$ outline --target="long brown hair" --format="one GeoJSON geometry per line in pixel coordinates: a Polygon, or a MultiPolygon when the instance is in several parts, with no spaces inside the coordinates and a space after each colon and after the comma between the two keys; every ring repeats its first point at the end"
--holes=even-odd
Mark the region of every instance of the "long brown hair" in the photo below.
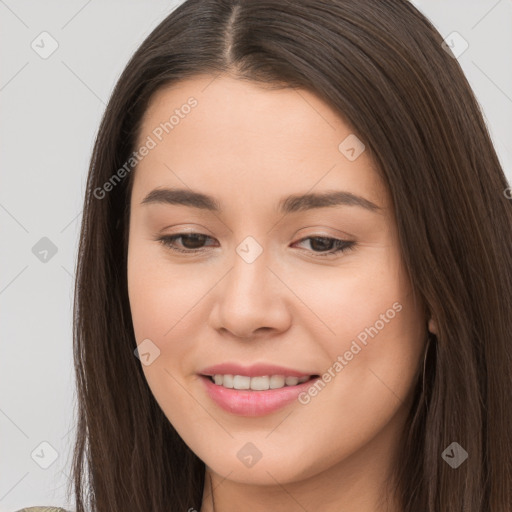
{"type": "Polygon", "coordinates": [[[512,205],[504,192],[508,185],[477,102],[457,60],[442,47],[442,36],[415,7],[405,0],[257,0],[188,0],[175,9],[147,38],[129,61],[113,92],[97,135],[87,182],[77,266],[74,312],[74,352],[77,389],[77,435],[73,461],[73,480],[77,512],[182,511],[201,508],[205,465],[184,443],[154,399],[134,351],[136,345],[128,300],[126,266],[129,205],[134,169],[105,193],[105,184],[126,164],[135,148],[140,121],[154,92],[161,87],[208,72],[213,76],[224,73],[268,87],[295,87],[312,91],[338,113],[367,146],[392,197],[404,264],[413,286],[437,322],[438,334],[431,337],[428,353],[418,378],[413,404],[396,461],[396,493],[404,512],[502,512],[512,511],[512,387],[512,205]],[[455,470],[443,460],[442,452],[454,441],[467,451],[468,459],[455,470]]]}

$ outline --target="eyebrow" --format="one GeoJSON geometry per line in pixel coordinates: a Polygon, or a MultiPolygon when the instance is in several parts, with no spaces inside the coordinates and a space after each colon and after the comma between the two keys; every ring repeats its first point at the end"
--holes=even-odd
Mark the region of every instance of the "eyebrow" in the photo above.
{"type": "MultiPolygon", "coordinates": [[[[329,192],[317,193],[295,194],[281,199],[278,204],[278,212],[285,214],[320,208],[342,206],[358,206],[373,212],[381,211],[383,208],[365,198],[346,191],[327,191],[329,192]]],[[[221,213],[222,209],[218,201],[211,196],[188,189],[170,188],[159,188],[151,191],[143,200],[140,204],[152,204],[156,203],[174,205],[181,205],[206,210],[217,213],[221,213]]]]}

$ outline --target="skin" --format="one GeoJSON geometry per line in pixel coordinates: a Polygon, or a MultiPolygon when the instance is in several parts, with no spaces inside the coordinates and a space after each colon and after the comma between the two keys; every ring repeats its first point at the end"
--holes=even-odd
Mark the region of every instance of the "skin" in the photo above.
{"type": "MultiPolygon", "coordinates": [[[[307,90],[272,90],[224,75],[217,78],[202,75],[157,92],[144,116],[139,135],[139,146],[192,95],[199,103],[140,161],[133,177],[128,252],[128,290],[137,344],[149,338],[161,354],[142,370],[161,409],[189,447],[203,460],[213,481],[215,511],[321,510],[325,512],[400,510],[391,498],[385,508],[386,485],[411,399],[415,375],[422,363],[427,321],[421,301],[413,295],[401,258],[394,213],[389,194],[377,173],[367,150],[351,162],[337,147],[353,131],[329,106],[307,90]],[[295,402],[271,414],[255,418],[237,416],[219,408],[205,393],[198,374],[204,367],[223,362],[273,363],[313,374],[322,374],[350,348],[357,335],[372,325],[397,302],[403,307],[352,359],[307,405],[295,402]],[[382,209],[375,213],[358,206],[342,205],[279,215],[276,204],[284,195],[344,189],[374,202],[382,209]],[[224,210],[219,214],[181,205],[140,203],[151,190],[163,187],[189,188],[215,197],[224,210]],[[173,245],[183,249],[204,248],[197,255],[176,253],[157,240],[159,236],[193,232],[211,236],[201,244],[178,238],[173,245]],[[351,250],[326,257],[320,255],[334,247],[317,245],[310,237],[322,236],[357,242],[351,250]],[[250,265],[236,253],[236,247],[249,235],[264,249],[261,255],[250,265]],[[253,467],[245,467],[236,454],[247,442],[254,444],[263,456],[253,467]]],[[[209,481],[206,477],[202,512],[212,511],[209,481]]]]}

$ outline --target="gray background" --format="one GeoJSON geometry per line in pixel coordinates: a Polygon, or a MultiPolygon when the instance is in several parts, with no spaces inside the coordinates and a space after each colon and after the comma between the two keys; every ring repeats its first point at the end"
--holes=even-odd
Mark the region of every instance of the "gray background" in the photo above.
{"type": "MultiPolygon", "coordinates": [[[[73,437],[74,379],[72,368],[72,304],[75,262],[83,196],[89,158],[101,115],[114,85],[131,54],[156,25],[180,2],[139,0],[115,0],[30,1],[0,0],[0,40],[1,166],[0,213],[2,250],[0,254],[0,308],[2,319],[0,326],[0,512],[35,505],[53,505],[73,508],[64,498],[65,483],[69,472],[73,437]],[[47,36],[38,36],[46,30],[58,44],[57,50],[45,59],[31,47],[33,40],[39,52],[48,51],[53,43],[47,36]],[[50,240],[57,252],[53,254],[43,236],[50,240]]],[[[500,159],[510,182],[512,177],[512,29],[512,0],[426,0],[413,2],[434,24],[445,38],[456,30],[470,45],[458,58],[481,104],[500,159]]]]}

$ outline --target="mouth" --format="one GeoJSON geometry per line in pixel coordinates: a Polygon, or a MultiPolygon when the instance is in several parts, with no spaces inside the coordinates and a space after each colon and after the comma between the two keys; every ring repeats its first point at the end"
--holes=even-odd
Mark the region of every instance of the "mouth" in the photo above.
{"type": "Polygon", "coordinates": [[[222,374],[199,374],[204,378],[208,379],[212,383],[223,388],[241,391],[254,391],[258,392],[292,387],[320,378],[318,374],[300,376],[292,375],[280,375],[282,374],[270,375],[252,376],[244,375],[222,374]]]}
{"type": "Polygon", "coordinates": [[[254,417],[265,416],[292,404],[299,405],[299,397],[320,378],[318,374],[297,376],[269,375],[254,376],[225,374],[200,374],[199,378],[207,397],[217,406],[224,411],[237,416],[254,417]]]}
{"type": "Polygon", "coordinates": [[[211,401],[226,412],[241,416],[264,416],[293,403],[299,404],[298,397],[319,379],[320,374],[263,362],[247,365],[229,361],[204,368],[197,375],[203,385],[203,389],[211,401]]]}

